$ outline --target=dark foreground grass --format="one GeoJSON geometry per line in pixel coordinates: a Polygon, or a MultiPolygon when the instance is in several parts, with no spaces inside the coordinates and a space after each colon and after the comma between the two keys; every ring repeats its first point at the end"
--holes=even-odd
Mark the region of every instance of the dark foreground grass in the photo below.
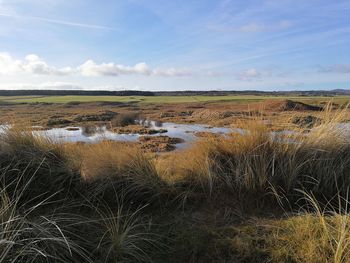
{"type": "Polygon", "coordinates": [[[0,227],[0,262],[349,262],[350,235],[348,209],[348,191],[350,184],[350,141],[335,127],[343,116],[340,112],[336,118],[331,118],[326,111],[322,123],[307,135],[301,132],[292,136],[281,134],[273,136],[265,126],[257,121],[246,126],[247,134],[218,139],[207,139],[182,152],[154,158],[127,144],[104,142],[93,145],[69,144],[57,144],[46,138],[33,136],[30,132],[11,129],[2,134],[0,140],[0,182],[1,186],[0,227]]]}

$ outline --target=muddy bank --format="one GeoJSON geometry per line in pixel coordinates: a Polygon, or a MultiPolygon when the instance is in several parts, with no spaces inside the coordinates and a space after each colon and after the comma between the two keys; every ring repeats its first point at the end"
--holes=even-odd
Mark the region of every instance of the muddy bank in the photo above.
{"type": "Polygon", "coordinates": [[[140,138],[139,136],[139,141],[141,144],[141,149],[143,149],[150,152],[167,152],[172,151],[176,149],[176,144],[182,143],[186,142],[183,139],[179,138],[174,138],[167,136],[141,136],[140,138]]]}

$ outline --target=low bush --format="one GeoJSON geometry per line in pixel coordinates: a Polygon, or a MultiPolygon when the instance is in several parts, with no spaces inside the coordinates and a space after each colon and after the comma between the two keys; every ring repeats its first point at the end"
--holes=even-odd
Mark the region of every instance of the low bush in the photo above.
{"type": "Polygon", "coordinates": [[[111,120],[111,126],[114,127],[123,127],[131,124],[135,124],[135,121],[138,119],[139,115],[140,114],[134,113],[121,113],[117,115],[111,120]]]}

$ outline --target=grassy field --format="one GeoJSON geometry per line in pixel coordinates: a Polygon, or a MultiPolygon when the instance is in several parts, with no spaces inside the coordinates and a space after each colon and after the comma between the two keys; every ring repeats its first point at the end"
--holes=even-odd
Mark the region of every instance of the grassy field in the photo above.
{"type": "Polygon", "coordinates": [[[55,144],[49,138],[35,136],[27,131],[13,128],[0,135],[0,262],[161,262],[179,263],[184,262],[202,263],[221,262],[253,262],[348,263],[350,256],[350,218],[348,209],[350,180],[350,141],[335,126],[349,113],[344,109],[332,115],[325,111],[317,128],[306,136],[303,130],[292,135],[282,134],[277,139],[272,137],[269,129],[261,117],[245,122],[246,134],[204,139],[185,150],[163,155],[146,154],[136,146],[109,141],[93,144],[55,144]],[[292,139],[299,143],[285,143],[292,139]]]}
{"type": "MultiPolygon", "coordinates": [[[[313,105],[328,101],[331,97],[280,97],[246,96],[145,97],[77,96],[0,97],[7,104],[0,108],[0,120],[14,125],[0,134],[0,263],[7,262],[168,262],[172,263],[251,262],[348,263],[350,256],[350,224],[348,191],[350,187],[350,140],[336,127],[340,122],[349,121],[349,109],[340,106],[349,102],[350,97],[336,97],[328,107],[311,107],[305,104],[296,111],[294,102],[285,100],[302,101],[313,105]],[[36,136],[29,132],[33,124],[49,128],[55,127],[108,125],[114,129],[142,129],[133,121],[140,117],[178,123],[205,123],[215,127],[240,127],[249,132],[242,134],[233,133],[226,136],[207,134],[183,150],[159,152],[160,144],[155,146],[156,152],[141,143],[125,143],[107,140],[97,143],[56,143],[49,138],[36,136]],[[105,101],[127,102],[134,101],[139,104],[83,103],[65,104],[78,101],[82,102],[105,101]],[[247,104],[268,99],[280,99],[266,102],[264,111],[259,111],[260,104],[247,104]],[[285,130],[293,129],[294,133],[277,133],[271,137],[271,131],[285,130]],[[55,102],[49,104],[35,102],[55,102]]],[[[169,147],[162,142],[164,150],[169,147]]]]}
{"type": "Polygon", "coordinates": [[[341,104],[350,102],[350,96],[326,97],[297,97],[275,96],[255,96],[251,95],[241,96],[237,96],[231,95],[233,96],[7,96],[9,97],[4,96],[0,97],[0,101],[12,103],[34,103],[38,102],[49,103],[58,103],[81,102],[99,102],[103,101],[110,102],[124,102],[153,103],[185,103],[208,102],[225,102],[242,103],[257,102],[269,99],[289,99],[299,101],[316,102],[333,100],[341,104]]]}

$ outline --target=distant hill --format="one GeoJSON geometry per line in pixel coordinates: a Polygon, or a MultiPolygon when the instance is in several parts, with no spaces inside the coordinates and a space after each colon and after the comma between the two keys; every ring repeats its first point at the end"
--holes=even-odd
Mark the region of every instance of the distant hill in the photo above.
{"type": "Polygon", "coordinates": [[[335,92],[333,93],[344,95],[350,95],[350,90],[342,89],[336,89],[332,91],[335,92]]]}
{"type": "Polygon", "coordinates": [[[122,90],[124,91],[96,91],[76,90],[0,90],[0,96],[56,96],[74,95],[95,96],[152,96],[156,95],[152,92],[148,91],[122,90]]]}
{"type": "Polygon", "coordinates": [[[103,91],[71,90],[0,90],[0,96],[58,96],[73,95],[96,96],[194,96],[198,95],[207,96],[216,96],[235,95],[280,96],[333,96],[350,95],[350,89],[337,89],[333,90],[321,90],[299,91],[260,91],[256,90],[236,91],[221,91],[217,90],[207,91],[157,91],[158,92],[146,91],[127,90],[119,91],[103,91]]]}
{"type": "Polygon", "coordinates": [[[218,91],[216,90],[210,91],[164,91],[154,92],[155,95],[160,96],[160,95],[165,96],[169,95],[174,96],[189,96],[202,95],[213,96],[236,95],[245,95],[278,96],[329,96],[346,95],[350,95],[350,90],[336,89],[338,90],[321,90],[299,91],[262,91],[254,90],[232,91],[218,91]]]}

